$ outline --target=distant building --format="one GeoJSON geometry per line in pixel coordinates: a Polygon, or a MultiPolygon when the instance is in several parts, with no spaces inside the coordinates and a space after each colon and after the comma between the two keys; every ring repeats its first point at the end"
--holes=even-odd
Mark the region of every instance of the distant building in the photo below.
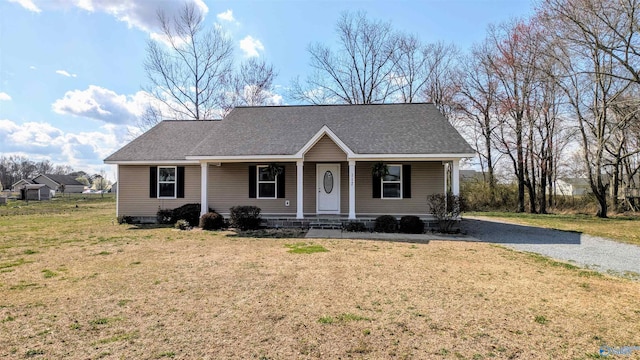
{"type": "Polygon", "coordinates": [[[30,200],[50,200],[51,193],[51,189],[45,184],[27,184],[21,189],[22,199],[30,200]]]}
{"type": "Polygon", "coordinates": [[[590,185],[588,179],[584,178],[564,178],[558,179],[555,183],[555,190],[557,195],[574,196],[579,196],[588,194],[591,190],[590,185]]]}
{"type": "Polygon", "coordinates": [[[68,175],[41,174],[30,180],[34,183],[39,184],[45,184],[49,186],[49,188],[57,192],[72,193],[82,193],[84,189],[84,185],[76,180],[75,177],[68,175]]]}

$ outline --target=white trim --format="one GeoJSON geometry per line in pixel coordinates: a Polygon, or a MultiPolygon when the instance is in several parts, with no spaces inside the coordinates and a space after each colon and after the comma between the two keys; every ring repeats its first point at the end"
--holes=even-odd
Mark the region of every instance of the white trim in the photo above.
{"type": "Polygon", "coordinates": [[[191,160],[196,160],[196,162],[204,160],[215,162],[276,162],[284,160],[294,161],[301,158],[294,155],[234,155],[232,156],[187,156],[186,159],[191,160]]]}
{"type": "Polygon", "coordinates": [[[168,165],[172,164],[181,165],[198,165],[200,162],[196,160],[156,160],[144,161],[134,160],[132,161],[104,161],[105,164],[126,165],[145,165],[149,166],[160,165],[168,165]]]}
{"type": "Polygon", "coordinates": [[[402,200],[403,198],[403,165],[401,164],[386,164],[387,168],[392,166],[401,168],[400,169],[400,180],[394,181],[388,180],[390,181],[385,181],[383,176],[380,179],[380,198],[384,200],[402,200]],[[384,197],[384,183],[394,184],[398,183],[400,186],[400,196],[398,197],[384,197]]]}
{"type": "Polygon", "coordinates": [[[158,166],[157,169],[157,177],[156,181],[157,193],[157,199],[176,199],[177,197],[178,175],[177,166],[158,166]],[[172,196],[160,196],[160,186],[161,182],[160,177],[160,170],[163,169],[167,169],[169,168],[173,168],[174,170],[174,180],[172,181],[162,181],[162,183],[166,183],[168,184],[172,183],[174,186],[174,195],[172,196]]]}
{"type": "Polygon", "coordinates": [[[301,159],[325,134],[347,155],[347,158],[353,157],[355,154],[328,126],[324,125],[295,155],[293,155],[301,159]]]}
{"type": "Polygon", "coordinates": [[[316,191],[316,215],[327,215],[331,214],[333,215],[340,214],[341,208],[341,192],[340,194],[341,186],[341,163],[317,163],[315,176],[316,180],[316,188],[319,189],[321,185],[319,182],[319,175],[318,168],[324,166],[333,166],[337,167],[337,173],[334,179],[334,187],[337,193],[337,211],[323,211],[319,210],[319,203],[320,191],[316,191]]]}
{"type": "MultiPolygon", "coordinates": [[[[458,159],[474,157],[476,154],[351,154],[347,154],[347,160],[370,161],[384,160],[401,161],[415,161],[419,160],[434,161],[446,161],[454,159],[458,159]]],[[[294,161],[304,158],[297,153],[290,155],[248,155],[226,156],[187,156],[187,160],[197,160],[192,162],[185,161],[185,163],[196,163],[203,160],[215,162],[256,162],[260,161],[269,162],[273,162],[285,160],[294,161]]],[[[135,163],[148,164],[152,162],[140,162],[136,161],[135,163]]],[[[175,161],[167,161],[167,163],[178,163],[175,161]]],[[[117,163],[115,162],[105,162],[108,163],[117,163]]],[[[159,163],[157,161],[153,163],[159,163]]]]}
{"type": "MultiPolygon", "coordinates": [[[[275,162],[287,160],[292,161],[303,159],[304,155],[325,133],[318,133],[300,150],[297,153],[288,155],[241,155],[219,156],[208,156],[204,155],[192,156],[186,156],[184,160],[164,160],[142,161],[137,160],[125,161],[105,161],[104,164],[138,165],[169,164],[198,164],[202,161],[216,162],[220,163],[229,162],[275,162]],[[319,135],[318,139],[314,138],[319,135]]],[[[346,154],[348,160],[369,161],[377,161],[381,160],[392,161],[448,161],[456,159],[471,158],[476,155],[470,153],[454,154],[357,154],[352,152],[337,136],[333,138],[329,129],[326,133],[346,154]]]]}
{"type": "Polygon", "coordinates": [[[349,171],[349,175],[348,179],[349,183],[349,209],[348,220],[356,220],[356,215],[355,209],[356,195],[355,193],[356,189],[356,170],[355,172],[356,162],[353,160],[349,160],[348,165],[349,171]]]}
{"type": "Polygon", "coordinates": [[[200,214],[201,216],[208,213],[208,163],[204,162],[201,165],[201,209],[200,214]]]}
{"type": "Polygon", "coordinates": [[[269,199],[273,200],[278,198],[278,187],[277,176],[274,176],[274,180],[272,181],[261,181],[260,178],[260,168],[267,168],[270,166],[268,165],[256,165],[256,199],[269,199]],[[260,183],[268,184],[273,183],[274,185],[274,196],[272,197],[261,197],[260,194],[260,183]]]}
{"type": "Polygon", "coordinates": [[[304,194],[303,196],[304,191],[303,182],[303,171],[304,161],[299,159],[296,163],[297,171],[297,185],[296,192],[297,196],[296,200],[296,219],[304,219],[304,214],[303,210],[304,208],[303,202],[304,194]]]}
{"type": "Polygon", "coordinates": [[[379,160],[396,161],[414,161],[418,160],[439,161],[439,160],[446,161],[454,159],[459,159],[473,157],[476,155],[474,154],[355,154],[349,158],[361,161],[375,161],[379,160]]]}

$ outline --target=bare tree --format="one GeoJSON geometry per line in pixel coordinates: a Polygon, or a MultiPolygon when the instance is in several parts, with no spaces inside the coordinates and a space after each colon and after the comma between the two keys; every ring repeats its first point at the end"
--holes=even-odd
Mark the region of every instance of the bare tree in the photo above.
{"type": "Polygon", "coordinates": [[[447,45],[441,42],[428,45],[426,55],[428,72],[426,75],[426,83],[424,91],[424,97],[426,101],[434,103],[439,110],[451,121],[454,121],[452,114],[458,107],[455,99],[460,87],[462,74],[457,63],[459,58],[459,53],[457,48],[452,44],[447,45]]]}
{"type": "Polygon", "coordinates": [[[612,0],[608,1],[596,0],[545,0],[542,5],[541,11],[554,17],[562,23],[568,29],[579,30],[573,34],[565,33],[571,42],[584,47],[593,47],[607,55],[611,58],[612,63],[617,64],[616,71],[608,73],[608,75],[631,82],[640,83],[640,0],[612,0]]]}
{"type": "Polygon", "coordinates": [[[525,212],[525,186],[529,191],[531,212],[536,212],[535,201],[535,186],[529,180],[527,174],[527,151],[531,144],[527,139],[530,130],[527,126],[528,112],[531,108],[531,96],[535,85],[536,69],[535,62],[538,55],[537,34],[532,23],[521,20],[510,24],[504,24],[499,27],[492,26],[489,30],[488,39],[492,46],[496,48],[496,56],[488,59],[489,63],[497,78],[500,85],[498,89],[499,111],[506,115],[498,128],[500,137],[500,151],[509,157],[512,163],[518,186],[518,201],[517,212],[525,212]]]}
{"type": "Polygon", "coordinates": [[[233,49],[232,42],[219,27],[214,26],[208,29],[204,28],[202,12],[192,3],[187,3],[176,16],[172,17],[161,11],[158,12],[158,18],[164,42],[149,40],[147,47],[147,56],[144,66],[150,84],[145,90],[151,94],[170,111],[160,115],[165,118],[202,120],[216,118],[221,108],[220,95],[226,89],[224,80],[231,73],[233,49]]]}
{"type": "Polygon", "coordinates": [[[223,98],[221,101],[224,113],[226,114],[237,106],[254,106],[273,105],[271,99],[274,94],[274,80],[277,75],[277,73],[273,66],[264,61],[253,57],[242,63],[238,71],[230,76],[227,81],[230,85],[228,91],[221,95],[223,98]]]}
{"type": "Polygon", "coordinates": [[[495,189],[496,181],[494,171],[494,132],[500,121],[497,103],[498,80],[489,63],[489,58],[493,55],[488,43],[472,47],[471,54],[463,58],[461,67],[463,75],[463,80],[459,93],[460,112],[463,118],[469,120],[471,126],[474,130],[476,142],[476,150],[478,154],[482,170],[485,175],[485,181],[489,184],[490,202],[495,201],[495,189]]]}
{"type": "Polygon", "coordinates": [[[591,0],[547,0],[542,4],[541,13],[545,15],[549,30],[554,31],[555,42],[551,55],[559,59],[558,63],[563,66],[563,75],[556,78],[557,82],[566,94],[572,114],[577,120],[585,166],[592,192],[598,201],[599,208],[596,216],[607,217],[608,209],[608,185],[603,178],[608,168],[613,170],[612,174],[617,177],[620,156],[625,132],[632,117],[622,116],[617,107],[631,88],[631,84],[637,84],[637,71],[634,67],[638,60],[638,4],[634,1],[595,2],[591,0]],[[614,162],[607,158],[613,154],[614,162]]]}
{"type": "Polygon", "coordinates": [[[311,65],[313,72],[302,84],[299,78],[295,80],[292,85],[291,96],[296,100],[309,102],[315,104],[337,103],[358,104],[384,103],[398,88],[397,83],[394,79],[394,56],[397,46],[396,37],[389,23],[369,20],[364,12],[352,13],[342,13],[336,28],[339,38],[338,49],[335,50],[326,45],[318,43],[309,46],[308,50],[311,57],[311,65]]]}

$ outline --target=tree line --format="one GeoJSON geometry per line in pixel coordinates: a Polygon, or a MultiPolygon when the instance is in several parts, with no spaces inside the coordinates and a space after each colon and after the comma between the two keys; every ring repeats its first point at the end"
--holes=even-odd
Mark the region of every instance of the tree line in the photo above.
{"type": "Polygon", "coordinates": [[[6,189],[10,189],[12,185],[22,179],[31,179],[41,174],[66,175],[72,176],[78,181],[86,186],[95,188],[97,190],[105,190],[110,183],[106,178],[104,173],[96,174],[90,174],[83,171],[75,171],[70,165],[58,165],[54,164],[48,160],[34,161],[25,156],[15,155],[10,156],[0,156],[0,190],[6,189]]]}
{"type": "MultiPolygon", "coordinates": [[[[464,51],[451,44],[423,42],[415,36],[394,29],[391,23],[368,18],[365,12],[343,13],[336,25],[336,42],[309,44],[310,73],[292,80],[288,96],[295,101],[316,104],[370,104],[390,102],[432,102],[464,134],[476,151],[491,194],[494,199],[498,170],[506,170],[518,185],[517,210],[544,213],[554,204],[554,185],[563,171],[572,170],[572,175],[584,174],[598,203],[598,216],[607,217],[609,200],[617,210],[621,187],[639,187],[635,182],[640,171],[640,14],[640,0],[542,0],[530,17],[489,26],[483,41],[464,51]]],[[[171,18],[161,13],[157,16],[170,46],[149,42],[145,67],[151,84],[149,91],[174,112],[174,118],[206,119],[217,109],[222,116],[236,105],[267,105],[276,72],[272,65],[252,60],[234,70],[231,43],[218,28],[204,29],[201,16],[193,6],[186,6],[179,15],[171,18]]]]}

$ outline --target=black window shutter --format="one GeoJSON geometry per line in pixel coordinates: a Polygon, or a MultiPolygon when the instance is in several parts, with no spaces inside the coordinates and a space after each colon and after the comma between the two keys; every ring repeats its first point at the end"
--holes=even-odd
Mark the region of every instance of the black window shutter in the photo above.
{"type": "Polygon", "coordinates": [[[377,176],[376,176],[372,174],[372,197],[375,198],[381,198],[381,177],[377,176]]]}
{"type": "Polygon", "coordinates": [[[411,165],[406,164],[402,166],[402,192],[403,198],[411,198],[411,165]]]}
{"type": "Polygon", "coordinates": [[[285,198],[285,168],[283,165],[281,168],[282,172],[278,175],[277,180],[277,198],[285,198]]]}
{"type": "Polygon", "coordinates": [[[257,166],[253,165],[248,167],[248,172],[249,180],[248,178],[249,188],[249,198],[256,198],[256,178],[257,174],[256,171],[256,167],[257,166]]]}
{"type": "Polygon", "coordinates": [[[149,194],[150,198],[157,198],[157,167],[150,167],[149,188],[150,190],[149,194]]]}
{"type": "Polygon", "coordinates": [[[176,181],[177,181],[176,197],[179,198],[184,198],[185,176],[185,167],[181,166],[180,166],[178,167],[177,168],[177,177],[176,181]]]}

